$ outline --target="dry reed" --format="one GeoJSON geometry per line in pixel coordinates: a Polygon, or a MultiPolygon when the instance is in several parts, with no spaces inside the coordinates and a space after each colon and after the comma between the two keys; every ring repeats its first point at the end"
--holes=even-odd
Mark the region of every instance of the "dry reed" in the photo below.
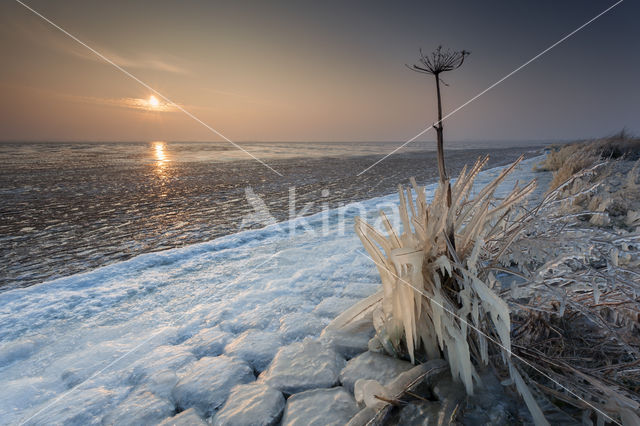
{"type": "Polygon", "coordinates": [[[480,190],[474,198],[470,198],[474,180],[489,158],[484,157],[469,170],[464,169],[451,189],[451,205],[447,201],[448,182],[439,184],[431,203],[427,202],[425,188],[411,181],[416,197],[416,203],[410,189],[399,188],[400,212],[403,228],[400,234],[393,229],[383,212],[380,213],[387,232],[385,236],[360,219],[356,217],[356,231],[366,249],[378,267],[383,287],[382,307],[374,312],[374,323],[381,346],[396,355],[406,352],[414,363],[417,352],[422,352],[432,359],[444,355],[449,364],[452,376],[462,381],[468,394],[472,394],[479,381],[476,365],[487,365],[494,348],[490,348],[489,341],[497,342],[502,350],[502,357],[518,390],[523,397],[537,424],[547,424],[545,419],[531,392],[511,359],[510,315],[508,306],[493,290],[496,280],[491,271],[483,266],[494,263],[521,228],[520,222],[507,220],[516,213],[515,207],[536,188],[533,181],[522,187],[516,187],[503,199],[495,198],[495,192],[499,185],[523,158],[507,168],[492,182],[480,190]],[[448,237],[452,228],[455,236],[452,242],[448,237]]]}
{"type": "MultiPolygon", "coordinates": [[[[575,421],[631,425],[640,424],[640,263],[637,253],[640,249],[640,213],[627,211],[627,229],[612,229],[594,225],[593,221],[578,220],[582,215],[609,216],[609,211],[585,211],[583,207],[592,204],[606,176],[606,163],[597,162],[605,153],[614,151],[602,142],[596,152],[568,147],[548,161],[545,166],[562,168],[568,158],[586,158],[577,170],[549,191],[540,205],[530,211],[517,207],[533,189],[535,182],[515,189],[505,198],[497,199],[494,194],[498,185],[517,163],[510,167],[471,199],[470,192],[473,182],[486,160],[479,161],[468,172],[465,168],[452,188],[451,207],[446,202],[447,184],[439,186],[431,203],[427,202],[424,189],[412,181],[416,202],[410,189],[399,188],[402,233],[395,232],[382,211],[381,216],[387,232],[383,235],[360,219],[356,219],[356,231],[378,268],[383,286],[381,307],[373,314],[377,340],[388,352],[397,355],[407,354],[413,362],[421,353],[428,358],[443,357],[448,361],[452,375],[462,381],[470,395],[478,383],[476,367],[489,364],[508,377],[526,402],[536,424],[575,421]],[[502,285],[506,275],[493,276],[496,271],[517,276],[520,284],[502,285]],[[575,214],[567,214],[567,205],[581,206],[575,214]],[[450,226],[454,229],[454,241],[447,238],[450,226]],[[524,362],[513,361],[511,355],[524,362]]],[[[637,176],[640,166],[636,165],[618,191],[639,198],[637,176]]],[[[632,157],[634,151],[625,151],[625,155],[632,157]]]]}
{"type": "Polygon", "coordinates": [[[537,170],[554,172],[553,179],[550,185],[549,191],[554,189],[578,172],[591,166],[602,159],[614,159],[624,157],[634,159],[640,149],[640,139],[633,138],[624,131],[619,132],[621,133],[605,138],[585,142],[553,147],[552,149],[541,163],[536,166],[537,170]]]}

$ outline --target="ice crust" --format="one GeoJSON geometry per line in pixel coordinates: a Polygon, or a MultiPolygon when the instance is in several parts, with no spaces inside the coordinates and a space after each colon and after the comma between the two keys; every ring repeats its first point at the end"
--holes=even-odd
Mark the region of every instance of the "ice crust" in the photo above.
{"type": "Polygon", "coordinates": [[[225,354],[231,357],[236,357],[245,361],[258,373],[263,371],[269,364],[282,345],[282,341],[277,333],[258,330],[247,330],[225,347],[225,354]]]}
{"type": "Polygon", "coordinates": [[[190,408],[190,409],[183,411],[176,415],[170,418],[165,419],[159,426],[205,426],[207,425],[198,413],[195,408],[190,408]]]}
{"type": "Polygon", "coordinates": [[[346,424],[359,410],[353,395],[343,388],[338,386],[330,389],[317,389],[304,392],[294,395],[288,399],[282,421],[282,426],[337,426],[346,424]]]}
{"type": "MultiPolygon", "coordinates": [[[[100,424],[125,409],[132,418],[143,414],[134,411],[152,403],[162,415],[195,406],[203,418],[224,404],[233,385],[253,381],[253,374],[264,370],[279,346],[318,336],[330,319],[351,303],[378,290],[379,276],[353,231],[353,217],[359,214],[374,224],[381,206],[392,218],[398,195],[392,194],[360,202],[361,210],[352,205],[300,219],[234,234],[182,248],[147,254],[87,272],[0,294],[0,424],[100,424]],[[207,379],[220,385],[204,396],[188,383],[199,383],[196,372],[206,362],[216,366],[206,371],[207,379]],[[272,337],[277,345],[264,339],[260,342],[258,331],[272,337]],[[232,369],[241,380],[228,379],[232,369]]],[[[524,161],[503,186],[505,190],[511,188],[516,180],[527,181],[536,176],[530,169],[540,158],[524,161]]],[[[335,384],[344,362],[343,355],[337,354],[326,386],[335,384]]],[[[482,185],[494,177],[502,168],[482,172],[476,183],[482,185]]],[[[332,349],[322,346],[324,355],[332,349]]]]}
{"type": "Polygon", "coordinates": [[[258,381],[277,389],[288,395],[318,388],[330,388],[338,383],[340,372],[347,362],[341,355],[317,341],[306,340],[283,347],[279,350],[269,368],[259,376],[258,381]]]}
{"type": "Polygon", "coordinates": [[[216,415],[213,422],[214,426],[242,426],[246,425],[259,426],[270,426],[275,424],[280,420],[285,404],[285,398],[281,392],[266,385],[257,383],[236,386],[232,390],[226,403],[216,415]]]}
{"type": "Polygon", "coordinates": [[[238,384],[250,383],[255,380],[252,369],[244,361],[224,356],[217,357],[206,357],[195,362],[191,369],[180,380],[173,389],[172,396],[178,407],[182,409],[194,408],[210,417],[219,408],[224,404],[231,389],[238,384]]]}
{"type": "Polygon", "coordinates": [[[410,370],[413,366],[411,363],[384,355],[367,351],[348,361],[345,368],[341,371],[340,380],[344,387],[353,393],[356,380],[362,379],[377,380],[381,385],[386,385],[403,372],[410,370]]]}

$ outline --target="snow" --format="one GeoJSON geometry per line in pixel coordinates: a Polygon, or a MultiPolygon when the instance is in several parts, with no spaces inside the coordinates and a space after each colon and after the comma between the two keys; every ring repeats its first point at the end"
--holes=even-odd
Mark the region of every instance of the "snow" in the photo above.
{"type": "MultiPolygon", "coordinates": [[[[359,240],[353,231],[353,219],[357,214],[376,224],[379,209],[384,209],[394,222],[398,195],[392,194],[256,230],[244,231],[207,242],[176,249],[146,254],[87,272],[0,294],[0,423],[48,423],[89,424],[100,422],[136,392],[146,389],[153,398],[164,399],[176,380],[186,401],[195,404],[200,396],[187,396],[185,380],[201,362],[217,358],[231,342],[236,342],[242,333],[261,331],[278,336],[282,344],[318,336],[331,317],[349,304],[378,290],[379,278],[375,266],[366,256],[359,240]]],[[[532,166],[539,158],[524,162],[504,185],[504,189],[533,178],[532,166]]],[[[257,364],[267,363],[266,348],[262,347],[262,355],[252,358],[248,347],[234,354],[257,364]]],[[[240,368],[251,373],[252,368],[235,358],[219,363],[221,368],[240,368]]],[[[226,383],[215,400],[222,406],[232,385],[226,383]]],[[[481,174],[477,182],[480,186],[500,171],[493,169],[481,174]]],[[[331,371],[335,369],[342,357],[336,354],[331,371]]],[[[215,372],[210,380],[221,380],[215,372]]],[[[249,374],[241,373],[248,382],[249,374]]]]}
{"type": "Polygon", "coordinates": [[[152,374],[148,379],[145,384],[137,388],[141,391],[148,391],[160,398],[168,399],[168,400],[172,399],[172,391],[179,379],[176,373],[171,370],[164,370],[152,374]]]}
{"type": "MultiPolygon", "coordinates": [[[[65,404],[53,404],[46,409],[43,415],[31,420],[29,424],[42,425],[66,425],[70,424],[81,425],[101,425],[104,414],[108,412],[112,406],[112,402],[117,393],[102,387],[94,387],[84,390],[75,389],[65,395],[65,404]]],[[[6,416],[1,421],[7,421],[6,416]]]]}
{"type": "Polygon", "coordinates": [[[238,385],[232,390],[226,403],[216,415],[213,424],[216,426],[242,426],[246,425],[259,426],[270,426],[275,424],[280,420],[285,404],[285,399],[281,392],[263,384],[254,384],[238,385]]]}
{"type": "Polygon", "coordinates": [[[28,358],[37,351],[42,344],[43,339],[39,338],[35,338],[33,339],[25,339],[12,342],[5,345],[0,348],[0,368],[5,367],[16,361],[28,358]]]}

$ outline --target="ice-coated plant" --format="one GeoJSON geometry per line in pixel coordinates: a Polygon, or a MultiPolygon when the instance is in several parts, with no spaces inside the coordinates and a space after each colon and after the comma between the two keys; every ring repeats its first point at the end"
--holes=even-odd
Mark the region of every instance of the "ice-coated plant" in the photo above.
{"type": "Polygon", "coordinates": [[[360,218],[356,218],[355,229],[368,253],[377,265],[383,288],[382,304],[374,313],[374,324],[377,334],[376,338],[387,351],[397,354],[406,352],[414,363],[418,352],[432,358],[446,357],[452,376],[462,381],[468,393],[472,395],[479,378],[474,361],[487,366],[489,362],[489,338],[502,347],[502,359],[508,366],[513,380],[538,424],[546,424],[544,417],[523,379],[511,363],[510,313],[508,305],[492,290],[497,281],[490,270],[521,228],[520,222],[513,217],[519,213],[517,207],[535,188],[535,181],[516,187],[504,198],[496,198],[496,189],[523,158],[503,170],[494,180],[471,197],[474,180],[487,161],[486,157],[478,160],[470,170],[463,169],[451,190],[451,203],[447,203],[449,182],[440,182],[432,201],[428,203],[425,189],[411,180],[414,193],[408,188],[399,187],[401,230],[394,230],[384,213],[380,212],[386,231],[385,236],[360,218]],[[453,242],[449,237],[452,228],[454,237],[453,242]]]}

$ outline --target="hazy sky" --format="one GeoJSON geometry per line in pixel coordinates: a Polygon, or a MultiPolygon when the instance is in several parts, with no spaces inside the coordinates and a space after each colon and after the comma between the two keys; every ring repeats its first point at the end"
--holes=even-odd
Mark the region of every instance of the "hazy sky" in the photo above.
{"type": "MultiPolygon", "coordinates": [[[[461,69],[445,75],[444,102],[446,112],[455,108],[611,5],[616,1],[493,1],[489,0],[397,2],[315,1],[62,1],[24,0],[28,4],[233,140],[360,141],[409,139],[435,119],[434,79],[410,71],[403,66],[415,60],[419,46],[429,51],[439,44],[473,52],[461,69]]],[[[150,92],[12,0],[0,2],[0,140],[221,140],[183,113],[161,103],[157,108],[149,104],[150,92]]],[[[451,139],[549,140],[601,136],[624,128],[638,132],[640,105],[640,4],[635,0],[626,1],[446,121],[444,134],[451,139]]],[[[433,139],[433,132],[422,139],[433,139]]]]}

